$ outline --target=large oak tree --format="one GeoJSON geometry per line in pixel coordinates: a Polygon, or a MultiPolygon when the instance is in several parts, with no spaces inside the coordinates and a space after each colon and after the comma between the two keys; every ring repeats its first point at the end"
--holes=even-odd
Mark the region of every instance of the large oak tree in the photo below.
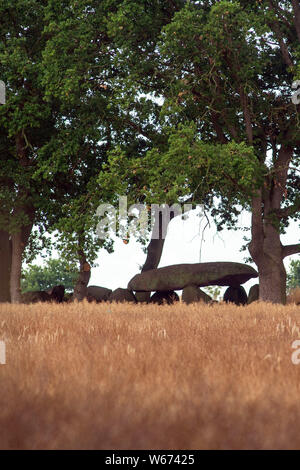
{"type": "MultiPolygon", "coordinates": [[[[137,84],[139,91],[155,93],[164,100],[161,115],[161,126],[169,135],[168,150],[157,148],[131,162],[131,167],[147,186],[138,188],[148,202],[160,201],[173,202],[190,196],[195,202],[203,202],[215,216],[220,229],[226,224],[232,227],[240,210],[244,207],[252,213],[251,240],[248,246],[252,258],[259,269],[260,300],[284,303],[286,296],[286,273],[282,259],[300,251],[299,237],[295,238],[295,244],[283,247],[280,237],[291,218],[299,219],[300,205],[300,183],[299,168],[300,146],[299,104],[292,103],[293,82],[300,75],[297,67],[300,51],[300,10],[298,1],[264,1],[252,2],[225,1],[189,1],[162,30],[159,44],[152,56],[148,55],[148,66],[132,72],[128,69],[128,81],[137,84]]],[[[119,39],[129,63],[138,63],[138,54],[131,44],[133,36],[130,32],[119,39]]],[[[111,156],[111,171],[117,173],[117,164],[122,156],[121,149],[111,156]]],[[[120,21],[127,32],[129,25],[124,16],[120,21]]],[[[121,163],[123,176],[127,172],[121,163]]],[[[128,169],[128,181],[133,180],[128,169]]]]}
{"type": "MultiPolygon", "coordinates": [[[[139,38],[139,45],[153,51],[160,28],[172,18],[176,1],[164,6],[157,2],[149,2],[65,0],[59,1],[14,0],[1,2],[0,53],[0,75],[7,88],[7,103],[0,110],[1,134],[0,138],[1,178],[0,248],[4,255],[1,273],[1,300],[20,301],[20,281],[22,261],[27,246],[37,251],[36,241],[43,233],[54,231],[58,234],[57,247],[70,257],[79,261],[80,274],[75,291],[81,299],[88,279],[86,266],[95,259],[98,249],[104,243],[95,236],[96,210],[99,203],[109,201],[110,191],[104,192],[95,179],[107,159],[107,154],[117,143],[125,145],[128,155],[145,151],[155,139],[155,125],[150,123],[149,116],[156,112],[151,100],[148,104],[131,101],[134,91],[128,86],[126,69],[116,59],[118,52],[118,20],[125,12],[138,14],[133,33],[139,38]],[[32,230],[34,226],[39,228],[34,239],[32,230]]],[[[111,245],[108,239],[104,244],[110,250],[111,245]]]]}

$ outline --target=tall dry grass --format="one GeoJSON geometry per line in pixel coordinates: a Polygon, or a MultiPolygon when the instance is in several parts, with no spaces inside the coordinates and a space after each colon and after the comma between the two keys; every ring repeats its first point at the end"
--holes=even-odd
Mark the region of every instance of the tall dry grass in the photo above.
{"type": "Polygon", "coordinates": [[[287,296],[287,303],[295,303],[298,305],[300,305],[300,287],[299,287],[292,289],[287,296]]]}
{"type": "Polygon", "coordinates": [[[0,304],[0,339],[6,342],[6,365],[0,365],[0,448],[5,449],[193,449],[289,449],[300,448],[300,367],[291,363],[292,341],[300,338],[300,308],[294,304],[284,306],[256,303],[243,307],[221,304],[209,306],[203,304],[167,306],[89,304],[84,302],[80,304],[51,305],[43,304],[13,306],[8,304],[0,304]]]}

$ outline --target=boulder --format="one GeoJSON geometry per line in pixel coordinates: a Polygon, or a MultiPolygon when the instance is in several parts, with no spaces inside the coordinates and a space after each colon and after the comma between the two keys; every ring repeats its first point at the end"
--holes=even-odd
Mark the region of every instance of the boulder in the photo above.
{"type": "Polygon", "coordinates": [[[259,300],[259,284],[255,284],[250,288],[248,296],[248,304],[249,304],[255,301],[259,300]]]}
{"type": "Polygon", "coordinates": [[[231,286],[226,290],[224,294],[223,299],[225,302],[231,302],[236,304],[237,305],[243,305],[247,304],[247,300],[248,300],[247,294],[245,290],[242,286],[235,287],[231,286]]]}
{"type": "Polygon", "coordinates": [[[191,285],[185,287],[182,292],[182,301],[188,304],[195,302],[203,302],[207,303],[212,302],[212,298],[195,285],[191,285]]]}
{"type": "Polygon", "coordinates": [[[137,302],[142,303],[149,303],[150,301],[151,292],[135,292],[134,294],[136,298],[137,302]]]}
{"type": "Polygon", "coordinates": [[[154,303],[159,305],[166,304],[170,305],[177,301],[179,301],[179,297],[177,293],[173,291],[158,291],[160,292],[156,292],[151,296],[150,301],[150,303],[154,303]]]}
{"type": "Polygon", "coordinates": [[[46,292],[50,295],[51,299],[52,300],[58,303],[59,303],[63,302],[64,298],[65,291],[65,287],[62,285],[58,285],[53,287],[47,291],[46,292]]]}
{"type": "Polygon", "coordinates": [[[43,291],[31,291],[21,294],[21,297],[22,303],[28,304],[32,303],[43,302],[51,302],[52,298],[51,297],[47,292],[43,291]]]}
{"type": "Polygon", "coordinates": [[[29,303],[46,302],[51,302],[51,301],[55,302],[60,303],[64,301],[65,288],[63,285],[59,285],[51,288],[46,291],[31,291],[24,293],[21,295],[22,303],[31,304],[29,303]]]}
{"type": "Polygon", "coordinates": [[[128,289],[118,288],[111,293],[108,299],[111,302],[132,302],[136,303],[137,301],[132,291],[128,289]]]}
{"type": "Polygon", "coordinates": [[[98,303],[103,301],[107,301],[109,297],[112,292],[112,290],[104,287],[96,286],[88,286],[87,289],[87,294],[86,296],[88,301],[90,302],[94,301],[98,303]]]}
{"type": "Polygon", "coordinates": [[[198,287],[211,285],[230,286],[235,286],[237,287],[252,278],[258,277],[257,271],[250,266],[241,263],[227,262],[209,262],[207,263],[183,264],[179,264],[151,270],[135,275],[128,284],[128,289],[136,291],[163,291],[184,289],[186,286],[193,285],[198,287]]]}

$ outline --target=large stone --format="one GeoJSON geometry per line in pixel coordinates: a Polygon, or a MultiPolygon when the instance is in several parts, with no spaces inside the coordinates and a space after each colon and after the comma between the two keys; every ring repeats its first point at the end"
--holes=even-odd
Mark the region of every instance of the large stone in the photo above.
{"type": "Polygon", "coordinates": [[[94,301],[98,303],[100,302],[107,301],[112,292],[112,290],[110,289],[98,286],[88,286],[87,289],[87,294],[86,296],[88,301],[90,302],[94,301]]]}
{"type": "Polygon", "coordinates": [[[128,289],[118,288],[112,292],[108,299],[111,303],[112,301],[116,302],[132,302],[136,303],[137,301],[132,291],[128,289]]]}
{"type": "Polygon", "coordinates": [[[28,304],[32,303],[43,302],[51,302],[52,298],[51,299],[51,295],[44,291],[31,291],[21,294],[21,299],[22,303],[28,304]]]}
{"type": "Polygon", "coordinates": [[[53,287],[47,291],[46,292],[50,295],[51,299],[52,300],[58,303],[60,303],[64,301],[65,287],[62,285],[58,285],[53,287]]]}
{"type": "Polygon", "coordinates": [[[150,301],[151,292],[146,292],[142,291],[144,292],[135,292],[134,294],[136,298],[137,302],[142,303],[149,303],[150,301]]]}
{"type": "Polygon", "coordinates": [[[182,301],[188,304],[196,302],[203,302],[207,303],[212,302],[212,298],[195,285],[191,285],[186,287],[185,287],[182,292],[182,301]]]}
{"type": "Polygon", "coordinates": [[[198,287],[202,287],[211,285],[230,286],[235,286],[237,287],[250,279],[258,276],[257,271],[250,266],[241,263],[225,262],[210,262],[206,263],[184,264],[174,265],[151,270],[135,275],[130,281],[128,285],[128,289],[136,291],[157,291],[178,290],[183,289],[187,286],[194,285],[198,287]]]}
{"type": "Polygon", "coordinates": [[[248,299],[247,294],[245,290],[242,286],[235,287],[231,286],[225,292],[223,298],[224,301],[227,302],[235,303],[237,305],[243,305],[247,304],[248,299]]]}
{"type": "Polygon", "coordinates": [[[150,303],[154,303],[159,305],[166,304],[170,305],[177,301],[179,301],[179,297],[177,293],[173,291],[158,291],[160,292],[156,292],[151,296],[150,301],[150,303]]]}
{"type": "Polygon", "coordinates": [[[250,288],[248,296],[248,304],[249,304],[255,301],[259,300],[259,284],[255,284],[250,288]]]}
{"type": "Polygon", "coordinates": [[[31,304],[29,303],[46,302],[53,302],[60,303],[64,301],[65,288],[62,284],[51,288],[46,291],[31,291],[21,294],[21,299],[22,303],[31,304]]]}

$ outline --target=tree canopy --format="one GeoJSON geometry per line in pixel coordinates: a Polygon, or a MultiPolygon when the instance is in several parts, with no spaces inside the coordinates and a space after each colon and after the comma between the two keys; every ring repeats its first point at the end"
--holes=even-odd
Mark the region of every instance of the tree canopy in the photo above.
{"type": "Polygon", "coordinates": [[[78,275],[78,267],[76,263],[70,263],[66,260],[53,258],[48,260],[43,266],[34,264],[30,264],[23,270],[21,286],[23,293],[29,291],[45,291],[57,285],[64,285],[66,291],[73,291],[78,275]]]}
{"type": "MultiPolygon", "coordinates": [[[[116,65],[118,42],[114,25],[126,9],[129,13],[134,5],[139,11],[138,2],[116,1],[92,2],[68,0],[59,1],[14,0],[1,2],[0,12],[3,19],[0,28],[0,75],[6,86],[7,97],[6,104],[0,108],[1,133],[0,137],[1,179],[0,197],[1,201],[0,227],[3,233],[2,247],[11,240],[12,251],[4,269],[6,278],[10,274],[10,290],[13,301],[20,301],[20,278],[23,253],[32,256],[48,242],[42,234],[54,231],[57,236],[56,247],[68,252],[69,256],[80,260],[81,266],[87,261],[93,263],[100,245],[112,250],[111,240],[101,241],[95,236],[96,218],[96,209],[102,200],[107,201],[109,197],[97,183],[97,176],[107,158],[107,152],[117,144],[122,142],[129,154],[145,146],[145,138],[141,138],[141,133],[148,134],[148,139],[155,135],[154,127],[149,120],[149,115],[156,108],[150,100],[147,105],[131,101],[121,64],[116,65]]],[[[149,7],[148,2],[143,2],[142,9],[148,9],[147,17],[142,16],[136,26],[136,33],[143,30],[143,42],[145,46],[153,35],[153,19],[157,24],[155,32],[170,18],[175,6],[165,8],[156,3],[149,7]]]]}
{"type": "Polygon", "coordinates": [[[95,234],[97,222],[96,209],[101,202],[116,202],[120,195],[128,195],[129,202],[168,203],[184,201],[203,203],[215,219],[220,230],[226,225],[233,228],[240,210],[246,209],[252,212],[250,254],[259,271],[261,300],[285,302],[286,274],[282,259],[300,251],[299,239],[292,245],[283,247],[280,238],[290,219],[299,219],[300,199],[299,151],[300,147],[299,104],[292,101],[293,83],[300,75],[300,9],[298,1],[261,0],[250,3],[244,0],[160,1],[115,0],[111,1],[58,0],[5,0],[0,7],[0,78],[6,83],[7,101],[0,109],[0,201],[0,242],[7,254],[5,272],[10,274],[11,300],[19,302],[21,267],[24,254],[31,256],[47,243],[44,234],[53,231],[57,237],[56,246],[80,262],[81,274],[87,261],[92,264],[101,245],[112,250],[111,240],[99,240],[95,234]]]}
{"type": "Polygon", "coordinates": [[[291,261],[287,275],[287,286],[288,290],[290,290],[300,286],[300,260],[296,259],[298,260],[293,260],[291,261]]]}
{"type": "MultiPolygon", "coordinates": [[[[225,1],[188,1],[160,32],[154,56],[148,55],[148,67],[132,72],[128,69],[128,82],[137,83],[139,92],[150,93],[161,97],[160,123],[162,135],[167,136],[165,149],[154,147],[144,155],[128,160],[122,148],[112,150],[109,163],[111,176],[101,174],[101,182],[107,178],[121,188],[125,177],[129,188],[148,201],[158,200],[175,201],[186,198],[206,204],[215,218],[220,229],[226,224],[233,228],[237,216],[242,209],[250,210],[252,214],[250,253],[259,270],[261,299],[284,303],[286,276],[282,258],[300,251],[299,239],[293,245],[282,247],[280,235],[288,225],[290,218],[299,220],[300,206],[299,150],[300,146],[299,105],[292,103],[293,83],[299,73],[297,66],[300,43],[300,12],[298,2],[262,1],[261,2],[225,1]],[[124,178],[118,182],[118,167],[124,178]]],[[[133,40],[129,33],[130,39],[123,34],[120,43],[129,63],[136,60],[138,53],[133,47],[133,53],[125,46],[133,40]]]]}

